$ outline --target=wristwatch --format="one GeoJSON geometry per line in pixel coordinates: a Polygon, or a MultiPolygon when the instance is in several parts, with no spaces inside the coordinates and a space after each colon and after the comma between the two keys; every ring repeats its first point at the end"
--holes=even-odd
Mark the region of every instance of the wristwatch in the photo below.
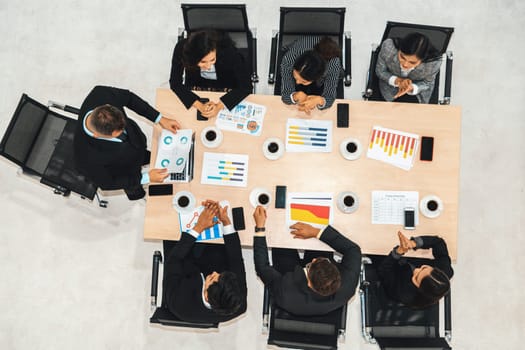
{"type": "Polygon", "coordinates": [[[265,227],[255,227],[255,233],[261,232],[265,232],[265,227]]]}

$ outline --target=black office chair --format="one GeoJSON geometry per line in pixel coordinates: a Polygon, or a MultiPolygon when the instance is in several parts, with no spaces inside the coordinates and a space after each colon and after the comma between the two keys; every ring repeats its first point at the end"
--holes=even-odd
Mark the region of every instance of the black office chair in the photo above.
{"type": "Polygon", "coordinates": [[[338,340],[342,342],[345,340],[347,308],[347,304],[327,314],[318,316],[298,316],[290,314],[272,302],[269,290],[265,287],[264,291],[263,312],[263,332],[269,332],[268,344],[281,347],[302,349],[321,350],[326,350],[337,349],[338,340]]]}
{"type": "Polygon", "coordinates": [[[259,80],[257,72],[257,63],[256,38],[253,32],[249,29],[246,10],[246,6],[242,4],[181,4],[184,21],[184,30],[180,30],[178,40],[182,40],[194,31],[205,29],[215,29],[228,34],[235,43],[237,48],[244,57],[250,68],[253,88],[255,93],[255,85],[259,80]]]}
{"type": "Polygon", "coordinates": [[[72,192],[79,194],[83,199],[87,198],[91,200],[96,196],[101,207],[107,207],[107,201],[101,200],[97,193],[97,186],[75,170],[73,155],[73,142],[77,120],[59,114],[49,108],[58,108],[73,114],[78,114],[79,110],[71,106],[63,105],[50,101],[48,107],[23,94],[0,144],[0,155],[20,166],[24,174],[29,175],[40,180],[41,183],[53,188],[55,194],[67,196],[72,192]]]}
{"type": "MultiPolygon", "coordinates": [[[[409,308],[389,299],[380,283],[376,269],[385,256],[371,255],[363,257],[360,280],[360,292],[362,327],[363,336],[367,342],[378,344],[381,349],[451,349],[447,341],[451,341],[451,298],[450,291],[444,298],[444,320],[445,338],[440,337],[440,327],[439,304],[420,310],[409,308]]],[[[429,261],[426,259],[407,258],[409,261],[416,262],[429,261]]]]}
{"type": "MultiPolygon", "coordinates": [[[[159,264],[162,263],[162,255],[160,251],[155,251],[153,257],[151,292],[151,306],[155,313],[150,318],[150,323],[168,326],[172,326],[196,328],[218,328],[218,323],[204,323],[190,322],[182,320],[169,311],[165,302],[166,299],[163,291],[163,296],[161,302],[161,307],[157,306],[158,284],[159,264]]],[[[164,257],[168,256],[176,243],[175,241],[168,241],[164,240],[163,245],[164,257]]],[[[167,273],[164,268],[164,272],[163,277],[167,273]]]]}
{"type": "MultiPolygon", "coordinates": [[[[393,22],[388,21],[382,38],[381,43],[387,39],[397,37],[401,38],[412,32],[417,32],[426,35],[432,44],[442,55],[446,55],[445,85],[443,100],[439,101],[440,72],[436,75],[434,88],[429,103],[434,104],[450,104],[453,57],[452,51],[447,51],[448,45],[455,28],[393,22]]],[[[385,101],[379,90],[379,79],[375,72],[377,62],[380,49],[380,45],[373,49],[371,55],[370,64],[367,76],[366,90],[363,94],[364,100],[379,101],[385,101]]]]}
{"type": "MultiPolygon", "coordinates": [[[[279,31],[274,33],[272,39],[268,83],[274,84],[274,95],[281,95],[281,79],[280,66],[282,57],[286,51],[286,47],[298,38],[306,36],[327,36],[333,39],[343,50],[344,86],[350,86],[352,77],[351,74],[351,39],[350,32],[344,32],[344,26],[345,8],[302,8],[280,7],[280,20],[279,31]]],[[[343,81],[340,81],[337,88],[337,98],[344,98],[344,94],[343,81]]]]}

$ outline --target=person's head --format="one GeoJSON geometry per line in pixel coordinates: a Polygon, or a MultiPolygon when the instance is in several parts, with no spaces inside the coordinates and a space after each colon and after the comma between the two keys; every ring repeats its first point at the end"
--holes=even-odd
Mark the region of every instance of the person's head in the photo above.
{"type": "Polygon", "coordinates": [[[324,257],[320,257],[318,258],[314,258],[311,262],[306,265],[308,281],[308,286],[315,292],[323,296],[328,296],[337,292],[341,285],[341,276],[337,266],[328,259],[324,257]]]}
{"type": "Polygon", "coordinates": [[[314,50],[310,50],[305,52],[295,60],[292,73],[296,84],[301,85],[309,85],[313,82],[321,78],[325,71],[326,63],[324,59],[314,50]]]}
{"type": "Polygon", "coordinates": [[[116,137],[120,135],[126,126],[124,113],[119,109],[111,105],[107,104],[95,108],[88,118],[88,127],[94,133],[96,137],[116,137]]]}
{"type": "Polygon", "coordinates": [[[242,302],[242,298],[238,280],[235,274],[229,271],[225,271],[221,273],[214,272],[205,277],[205,297],[212,308],[217,314],[226,315],[232,315],[240,309],[242,302]]]}
{"type": "Polygon", "coordinates": [[[412,278],[412,282],[417,288],[420,295],[427,305],[433,304],[439,301],[450,289],[450,281],[447,275],[440,269],[427,265],[421,265],[421,266],[413,270],[412,278]]]}
{"type": "Polygon", "coordinates": [[[403,38],[394,40],[395,45],[398,49],[398,56],[401,67],[408,69],[414,68],[424,62],[437,58],[438,54],[436,50],[429,41],[428,37],[420,33],[414,32],[407,35],[403,38]]]}
{"type": "Polygon", "coordinates": [[[229,46],[234,46],[230,38],[226,35],[213,30],[200,30],[202,31],[193,32],[188,38],[183,47],[183,62],[186,68],[194,69],[199,68],[203,70],[209,70],[214,63],[215,65],[217,54],[217,48],[229,46]]]}

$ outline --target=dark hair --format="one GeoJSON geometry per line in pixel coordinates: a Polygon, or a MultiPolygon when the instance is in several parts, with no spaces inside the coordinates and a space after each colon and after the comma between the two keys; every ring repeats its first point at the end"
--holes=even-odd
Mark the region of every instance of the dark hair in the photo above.
{"type": "Polygon", "coordinates": [[[339,271],[336,265],[332,263],[327,259],[318,259],[314,261],[313,260],[308,270],[308,278],[311,284],[312,289],[319,294],[323,296],[328,296],[334,294],[340,288],[341,282],[341,276],[339,271]]]}
{"type": "Polygon", "coordinates": [[[208,301],[215,313],[222,315],[232,315],[240,309],[242,303],[242,299],[239,285],[237,277],[232,271],[225,271],[220,274],[218,281],[210,285],[207,290],[208,301]]]}
{"type": "Polygon", "coordinates": [[[106,104],[95,108],[91,114],[90,122],[93,128],[98,132],[104,135],[111,135],[114,131],[119,130],[123,130],[126,124],[125,119],[124,113],[118,108],[108,104],[106,104]]]}
{"type": "Polygon", "coordinates": [[[187,68],[196,68],[201,59],[212,51],[216,50],[219,48],[235,47],[235,45],[231,38],[226,34],[213,30],[202,30],[190,34],[183,47],[182,58],[183,65],[187,68]]]}
{"type": "Polygon", "coordinates": [[[335,57],[341,57],[341,51],[337,44],[330,37],[323,37],[315,46],[313,50],[307,51],[297,58],[294,64],[293,69],[297,71],[302,78],[310,82],[319,80],[325,72],[326,68],[326,62],[335,57]]]}
{"type": "Polygon", "coordinates": [[[414,55],[419,58],[422,62],[426,62],[438,59],[440,56],[440,54],[429,41],[428,37],[420,33],[414,32],[408,34],[403,38],[397,38],[393,39],[395,47],[403,53],[407,55],[414,55]]]}
{"type": "Polygon", "coordinates": [[[450,288],[450,282],[449,278],[443,271],[438,268],[434,267],[430,274],[421,280],[420,286],[417,290],[417,295],[414,301],[413,307],[417,308],[421,308],[429,306],[439,302],[439,300],[449,292],[450,288]]]}

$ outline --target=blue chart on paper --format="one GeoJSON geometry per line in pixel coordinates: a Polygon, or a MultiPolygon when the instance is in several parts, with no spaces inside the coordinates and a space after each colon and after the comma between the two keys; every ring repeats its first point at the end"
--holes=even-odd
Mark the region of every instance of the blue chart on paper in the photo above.
{"type": "Polygon", "coordinates": [[[201,241],[213,239],[222,238],[222,236],[220,228],[220,224],[217,224],[212,227],[207,229],[206,229],[198,236],[197,241],[201,241]]]}

